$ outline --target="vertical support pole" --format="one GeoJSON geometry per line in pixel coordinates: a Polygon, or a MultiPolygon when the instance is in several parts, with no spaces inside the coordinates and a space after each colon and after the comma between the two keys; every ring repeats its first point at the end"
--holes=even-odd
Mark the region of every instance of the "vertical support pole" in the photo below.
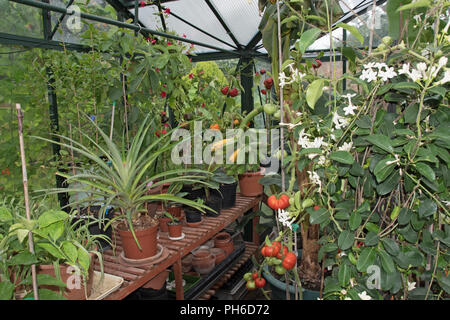
{"type": "MultiPolygon", "coordinates": [[[[341,55],[342,67],[342,74],[345,74],[347,69],[347,60],[344,55],[341,55]]],[[[346,47],[347,43],[346,44],[347,38],[347,32],[345,28],[343,28],[343,47],[346,47]]],[[[347,82],[345,78],[343,80],[343,90],[346,90],[346,82],[347,82]]]]}
{"type": "MultiPolygon", "coordinates": [[[[59,119],[58,112],[57,97],[55,92],[54,83],[53,72],[51,68],[47,68],[46,71],[49,81],[47,86],[48,90],[49,109],[50,123],[50,131],[53,135],[59,133],[59,119]]],[[[52,34],[51,22],[51,18],[50,11],[42,8],[43,26],[43,31],[45,40],[51,40],[52,34]]],[[[61,207],[66,206],[69,202],[69,198],[67,193],[58,193],[58,199],[61,207]]],[[[62,188],[66,186],[65,182],[65,178],[58,175],[56,177],[56,188],[62,188]]],[[[56,143],[52,144],[53,152],[56,161],[60,156],[60,145],[56,143]]],[[[56,142],[60,142],[59,138],[53,136],[52,139],[56,142]]],[[[42,0],[46,3],[49,3],[49,0],[42,0]]]]}
{"type": "Polygon", "coordinates": [[[247,111],[247,113],[251,112],[254,108],[253,90],[253,81],[254,61],[252,58],[242,57],[242,67],[240,73],[241,83],[243,87],[244,92],[241,93],[241,112],[247,111]]]}

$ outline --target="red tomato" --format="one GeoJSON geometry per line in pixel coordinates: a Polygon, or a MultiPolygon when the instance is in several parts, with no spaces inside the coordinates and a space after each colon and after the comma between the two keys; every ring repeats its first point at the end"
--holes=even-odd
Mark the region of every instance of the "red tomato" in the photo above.
{"type": "Polygon", "coordinates": [[[278,198],[274,195],[272,195],[268,198],[267,202],[268,206],[274,210],[283,209],[289,207],[289,196],[288,196],[284,194],[280,196],[280,199],[276,199],[278,198]]]}
{"type": "Polygon", "coordinates": [[[293,253],[292,252],[288,252],[285,256],[285,257],[282,262],[282,266],[286,269],[289,270],[293,268],[296,264],[297,260],[297,256],[293,253]]]}
{"type": "Polygon", "coordinates": [[[288,250],[286,246],[282,246],[282,250],[281,251],[283,252],[279,252],[277,255],[277,258],[280,259],[281,259],[286,256],[289,251],[288,250]]]}
{"type": "Polygon", "coordinates": [[[278,206],[278,200],[275,195],[271,195],[268,199],[267,202],[268,206],[273,209],[276,210],[277,210],[278,206]]]}
{"type": "Polygon", "coordinates": [[[312,208],[315,210],[315,211],[320,209],[320,206],[316,205],[312,208]]]}
{"type": "Polygon", "coordinates": [[[252,279],[255,280],[258,278],[259,278],[259,276],[257,272],[253,272],[255,273],[252,273],[252,279]]]}
{"type": "Polygon", "coordinates": [[[289,200],[290,200],[289,196],[288,196],[284,194],[280,196],[280,209],[284,209],[288,207],[289,207],[289,200]]]}
{"type": "Polygon", "coordinates": [[[263,288],[265,286],[266,282],[267,281],[263,278],[259,278],[259,277],[253,281],[255,281],[255,286],[258,288],[263,288]]]}

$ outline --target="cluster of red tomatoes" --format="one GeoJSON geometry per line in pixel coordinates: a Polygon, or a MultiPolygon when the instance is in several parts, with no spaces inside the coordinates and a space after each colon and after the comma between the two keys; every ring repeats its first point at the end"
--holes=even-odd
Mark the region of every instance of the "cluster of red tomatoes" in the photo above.
{"type": "Polygon", "coordinates": [[[246,288],[249,290],[253,290],[257,288],[262,288],[265,286],[266,282],[267,281],[256,272],[252,272],[254,273],[246,273],[243,278],[246,282],[246,288]]]}
{"type": "Polygon", "coordinates": [[[284,274],[287,270],[291,270],[296,264],[297,260],[297,256],[292,252],[290,252],[286,246],[281,244],[279,241],[274,241],[270,246],[266,244],[261,250],[261,253],[264,257],[269,259],[268,263],[277,266],[275,271],[279,274],[284,274]],[[279,268],[277,269],[280,265],[283,269],[279,268]],[[277,259],[270,259],[275,258],[277,259]]]}

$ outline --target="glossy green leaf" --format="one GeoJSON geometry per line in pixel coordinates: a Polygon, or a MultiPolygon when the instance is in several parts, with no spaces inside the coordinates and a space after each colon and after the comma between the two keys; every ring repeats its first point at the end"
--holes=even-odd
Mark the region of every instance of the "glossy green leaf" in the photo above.
{"type": "Polygon", "coordinates": [[[353,244],[354,240],[354,233],[351,232],[347,230],[345,230],[339,235],[338,240],[338,247],[342,250],[346,250],[350,248],[353,244]]]}
{"type": "Polygon", "coordinates": [[[380,134],[374,134],[363,138],[365,138],[368,142],[369,142],[374,145],[387,152],[392,154],[393,152],[393,147],[390,140],[387,136],[380,134]]]}
{"type": "Polygon", "coordinates": [[[324,80],[322,79],[317,79],[308,85],[308,86],[306,90],[306,99],[308,106],[312,109],[314,109],[316,103],[321,96],[322,96],[324,84],[324,80]]]}
{"type": "Polygon", "coordinates": [[[359,41],[361,45],[364,43],[364,38],[357,28],[351,25],[349,25],[345,23],[338,23],[335,28],[339,28],[340,27],[348,31],[359,41]]]}
{"type": "Polygon", "coordinates": [[[330,154],[330,157],[331,159],[340,163],[347,164],[353,164],[354,160],[353,156],[349,152],[345,151],[335,151],[330,154]]]}
{"type": "Polygon", "coordinates": [[[366,272],[367,269],[371,264],[372,266],[376,258],[376,249],[374,248],[364,248],[358,258],[356,266],[358,271],[362,272],[366,272]]]}

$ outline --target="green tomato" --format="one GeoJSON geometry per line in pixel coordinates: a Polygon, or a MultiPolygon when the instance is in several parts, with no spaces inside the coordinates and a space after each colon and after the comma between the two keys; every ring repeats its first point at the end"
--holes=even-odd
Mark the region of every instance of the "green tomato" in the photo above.
{"type": "Polygon", "coordinates": [[[286,273],[286,269],[281,265],[277,265],[275,268],[275,272],[280,275],[282,275],[286,273]]]}
{"type": "MultiPolygon", "coordinates": [[[[276,158],[279,160],[281,160],[281,150],[278,150],[276,154],[276,158]]],[[[288,155],[287,153],[284,149],[284,153],[283,154],[285,159],[288,155]]]]}
{"type": "Polygon", "coordinates": [[[381,51],[386,50],[387,47],[386,46],[384,43],[380,43],[378,47],[377,46],[377,51],[381,51]]]}
{"type": "Polygon", "coordinates": [[[273,115],[274,118],[278,120],[282,119],[281,118],[281,113],[279,109],[278,111],[276,111],[273,115]]]}
{"type": "Polygon", "coordinates": [[[264,112],[269,115],[271,115],[275,113],[278,109],[278,106],[273,104],[265,104],[263,108],[264,108],[264,112]]]}
{"type": "Polygon", "coordinates": [[[245,281],[249,281],[252,280],[252,273],[245,273],[243,277],[245,281]]]}
{"type": "Polygon", "coordinates": [[[305,199],[302,203],[302,208],[306,208],[311,207],[314,203],[314,201],[312,199],[309,198],[305,199]]]}
{"type": "Polygon", "coordinates": [[[391,42],[393,41],[391,37],[390,36],[386,36],[382,38],[382,43],[388,46],[393,43],[391,42]]]}
{"type": "Polygon", "coordinates": [[[256,289],[256,286],[255,281],[251,280],[249,281],[247,281],[246,286],[246,287],[248,290],[252,290],[256,289]]]}

